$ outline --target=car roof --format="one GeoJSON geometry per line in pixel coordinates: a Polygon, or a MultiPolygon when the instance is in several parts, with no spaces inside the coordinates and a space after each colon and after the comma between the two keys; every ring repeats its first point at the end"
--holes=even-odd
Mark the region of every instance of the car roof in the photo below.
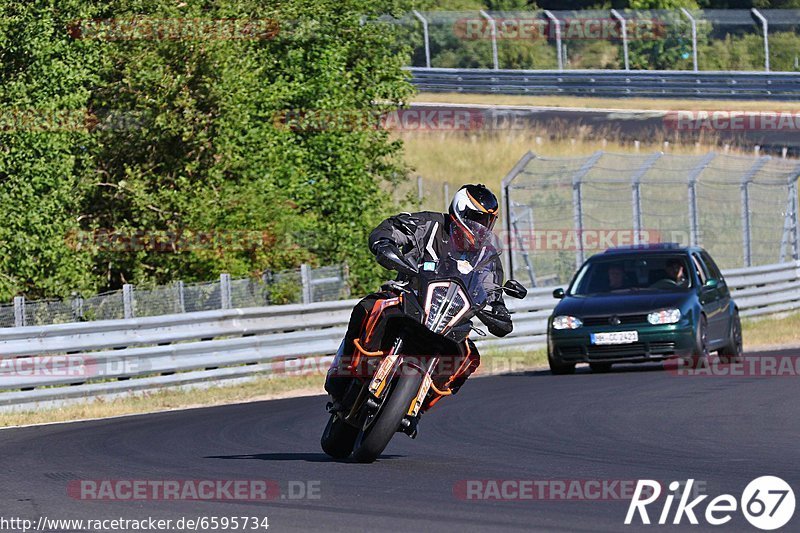
{"type": "Polygon", "coordinates": [[[651,244],[645,244],[615,247],[609,248],[602,253],[594,255],[593,258],[601,259],[602,258],[615,255],[632,255],[673,253],[684,254],[694,251],[701,251],[702,249],[696,246],[687,246],[676,243],[653,243],[651,244]]]}

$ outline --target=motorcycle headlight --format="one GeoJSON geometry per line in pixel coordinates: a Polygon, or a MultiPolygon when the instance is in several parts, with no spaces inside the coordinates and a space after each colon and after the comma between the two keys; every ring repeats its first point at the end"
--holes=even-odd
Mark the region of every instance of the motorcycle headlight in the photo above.
{"type": "Polygon", "coordinates": [[[665,309],[649,313],[647,318],[649,323],[654,325],[675,323],[679,321],[681,317],[681,313],[679,309],[665,309]]]}
{"type": "Polygon", "coordinates": [[[569,329],[576,329],[582,327],[582,322],[579,318],[570,316],[565,316],[561,315],[563,316],[558,316],[553,319],[553,328],[558,330],[569,329]]]}
{"type": "Polygon", "coordinates": [[[437,282],[429,286],[425,307],[426,315],[425,326],[435,333],[443,334],[445,330],[455,325],[461,317],[465,315],[471,306],[464,292],[458,285],[448,282],[437,282]]]}

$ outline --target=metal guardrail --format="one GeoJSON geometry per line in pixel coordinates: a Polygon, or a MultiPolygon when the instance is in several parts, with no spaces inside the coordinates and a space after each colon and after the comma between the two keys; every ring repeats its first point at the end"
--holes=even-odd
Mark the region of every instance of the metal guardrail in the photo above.
{"type": "MultiPolygon", "coordinates": [[[[27,409],[96,397],[105,397],[170,387],[228,382],[302,368],[308,357],[321,356],[313,361],[318,368],[327,364],[342,338],[355,300],[211,311],[132,319],[0,329],[0,411],[27,409]],[[62,371],[20,373],[20,368],[32,369],[38,363],[42,368],[53,370],[45,361],[58,361],[62,358],[62,371]],[[64,372],[63,368],[73,368],[75,372],[64,372]]],[[[800,308],[800,261],[725,271],[726,280],[744,317],[774,313],[800,308]]],[[[547,319],[557,301],[552,298],[551,288],[532,289],[526,299],[507,301],[515,322],[514,333],[503,339],[479,339],[476,343],[481,349],[520,346],[537,349],[545,344],[547,319]]]]}
{"type": "Polygon", "coordinates": [[[428,68],[408,67],[413,83],[420,91],[435,92],[480,93],[518,95],[555,95],[617,97],[624,96],[746,99],[768,97],[790,100],[800,99],[800,73],[780,72],[685,71],[583,70],[562,71],[556,70],[511,70],[428,68]]]}

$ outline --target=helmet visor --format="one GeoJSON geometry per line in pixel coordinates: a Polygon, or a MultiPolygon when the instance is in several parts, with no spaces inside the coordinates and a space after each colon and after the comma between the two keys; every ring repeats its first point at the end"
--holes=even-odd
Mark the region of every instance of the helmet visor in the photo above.
{"type": "Polygon", "coordinates": [[[464,219],[472,221],[477,223],[481,225],[490,230],[493,229],[497,216],[491,213],[485,213],[473,210],[474,209],[467,209],[463,214],[464,219]]]}

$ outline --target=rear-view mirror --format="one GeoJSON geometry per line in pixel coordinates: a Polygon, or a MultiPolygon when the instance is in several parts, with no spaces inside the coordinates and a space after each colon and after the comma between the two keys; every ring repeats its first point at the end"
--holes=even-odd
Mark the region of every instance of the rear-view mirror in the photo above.
{"type": "Polygon", "coordinates": [[[527,294],[527,290],[522,284],[515,280],[508,280],[503,286],[503,291],[508,295],[514,298],[521,299],[525,298],[527,294]]]}

